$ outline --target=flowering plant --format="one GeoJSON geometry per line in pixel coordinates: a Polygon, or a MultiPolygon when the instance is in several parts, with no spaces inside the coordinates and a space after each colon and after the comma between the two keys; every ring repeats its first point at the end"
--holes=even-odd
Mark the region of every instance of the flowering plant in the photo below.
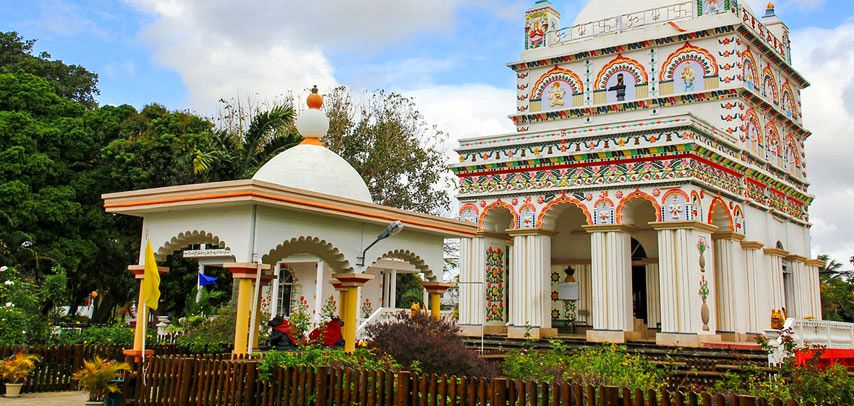
{"type": "Polygon", "coordinates": [[[337,304],[334,295],[331,295],[324,304],[321,309],[321,318],[324,320],[329,320],[333,318],[337,310],[337,304]]]}
{"type": "Polygon", "coordinates": [[[702,274],[701,276],[699,294],[702,298],[704,300],[706,300],[708,296],[710,291],[709,290],[708,282],[702,274]]]}
{"type": "Polygon", "coordinates": [[[35,367],[35,363],[41,360],[39,357],[35,355],[19,352],[14,355],[4,360],[0,361],[0,378],[10,383],[21,383],[24,379],[35,367]]]}

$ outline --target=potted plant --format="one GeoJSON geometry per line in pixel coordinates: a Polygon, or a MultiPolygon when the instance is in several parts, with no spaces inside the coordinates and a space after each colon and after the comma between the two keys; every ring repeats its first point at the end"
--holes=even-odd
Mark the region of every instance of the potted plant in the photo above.
{"type": "Polygon", "coordinates": [[[35,363],[39,361],[39,357],[35,355],[19,352],[14,355],[0,362],[0,376],[6,383],[6,397],[19,397],[24,380],[35,367],[35,363]]]}
{"type": "Polygon", "coordinates": [[[87,405],[92,405],[103,404],[105,395],[119,392],[121,388],[114,382],[120,372],[132,370],[128,364],[110,360],[105,360],[97,356],[91,360],[84,360],[84,365],[82,369],[74,373],[73,379],[79,381],[81,388],[89,394],[87,405]]]}

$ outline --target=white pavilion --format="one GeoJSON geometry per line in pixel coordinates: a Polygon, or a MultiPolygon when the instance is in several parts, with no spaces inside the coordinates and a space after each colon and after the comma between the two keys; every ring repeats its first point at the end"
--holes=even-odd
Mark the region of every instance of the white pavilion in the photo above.
{"type": "MultiPolygon", "coordinates": [[[[344,323],[344,335],[347,351],[354,350],[357,326],[367,318],[380,316],[394,308],[396,273],[418,273],[429,297],[430,313],[439,318],[440,294],[452,285],[442,282],[444,239],[475,236],[477,226],[467,222],[400,210],[375,204],[363,179],[344,159],[324,147],[321,142],[329,127],[329,120],[322,111],[322,99],[314,89],[308,100],[309,109],[297,116],[296,125],[304,140],[301,144],[282,152],[260,168],[252,179],[170,187],[107,194],[102,197],[107,212],[143,217],[143,227],[139,263],[129,267],[139,279],[143,277],[144,248],[149,239],[159,262],[177,250],[201,244],[214,248],[185,253],[200,260],[202,266],[222,266],[230,271],[238,287],[235,353],[244,353],[256,347],[263,305],[273,314],[288,314],[297,301],[303,302],[317,323],[324,304],[331,307],[344,323]],[[376,240],[381,233],[388,238],[376,240]]],[[[139,329],[132,355],[142,350],[141,333],[139,329]]]]}
{"type": "Polygon", "coordinates": [[[497,333],[512,337],[556,335],[558,326],[573,325],[591,342],[653,340],[662,345],[699,346],[707,342],[745,340],[770,328],[772,311],[803,319],[821,319],[818,270],[822,262],[811,258],[808,208],[814,197],[809,193],[803,144],[811,134],[802,124],[800,91],[810,84],[791,66],[789,32],[770,4],[761,16],[741,0],[591,0],[570,25],[562,28],[560,15],[548,0],[539,0],[525,14],[522,58],[509,64],[516,77],[517,111],[510,115],[518,132],[461,139],[454,171],[459,179],[460,218],[478,226],[478,236],[461,241],[460,320],[468,334],[497,333]],[[578,293],[565,301],[559,292],[567,273],[573,273],[578,293]]]}

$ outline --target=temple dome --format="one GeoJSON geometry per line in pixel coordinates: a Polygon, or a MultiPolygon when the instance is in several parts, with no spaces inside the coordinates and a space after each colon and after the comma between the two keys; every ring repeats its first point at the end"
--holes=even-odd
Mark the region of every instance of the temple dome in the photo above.
{"type": "Polygon", "coordinates": [[[590,0],[584,8],[577,15],[573,25],[583,24],[623,15],[642,11],[652,9],[685,3],[685,0],[590,0]]]}
{"type": "Polygon", "coordinates": [[[308,99],[309,109],[301,113],[296,120],[297,129],[304,138],[303,142],[299,145],[283,151],[262,166],[255,174],[252,179],[300,189],[372,203],[373,201],[368,187],[357,171],[342,157],[324,147],[321,141],[328,131],[330,121],[320,109],[322,100],[314,87],[308,99]]]}

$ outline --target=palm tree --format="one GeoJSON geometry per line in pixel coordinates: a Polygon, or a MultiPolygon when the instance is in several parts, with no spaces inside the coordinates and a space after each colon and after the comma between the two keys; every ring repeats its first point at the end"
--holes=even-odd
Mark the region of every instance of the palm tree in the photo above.
{"type": "MultiPolygon", "coordinates": [[[[293,128],[294,111],[290,106],[275,106],[267,111],[258,112],[252,116],[248,126],[243,126],[244,116],[237,112],[238,118],[216,132],[211,146],[205,151],[197,149],[193,161],[194,173],[225,179],[241,179],[250,178],[260,166],[279,153],[298,144],[303,139],[293,128]]],[[[226,110],[232,109],[230,105],[226,105],[226,110]]]]}
{"type": "Polygon", "coordinates": [[[836,278],[840,276],[849,274],[850,271],[841,269],[843,264],[836,261],[825,254],[818,256],[818,259],[824,261],[824,265],[819,268],[819,275],[823,276],[829,279],[836,278]]]}

